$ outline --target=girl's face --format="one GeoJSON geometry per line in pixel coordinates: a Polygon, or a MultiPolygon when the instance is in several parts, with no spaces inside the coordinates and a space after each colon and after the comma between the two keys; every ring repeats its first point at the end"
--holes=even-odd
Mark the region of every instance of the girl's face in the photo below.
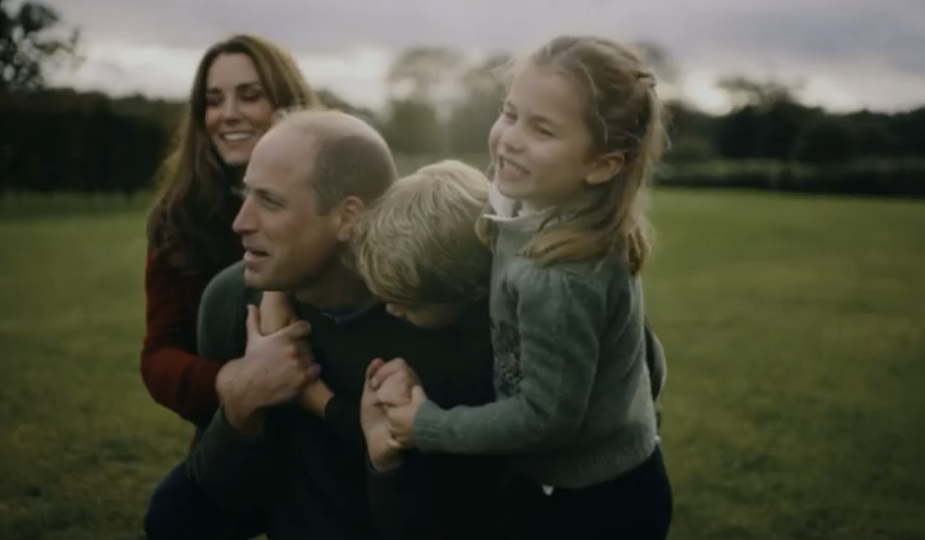
{"type": "Polygon", "coordinates": [[[231,166],[243,166],[247,164],[257,140],[269,129],[273,122],[274,110],[252,60],[246,54],[222,54],[217,56],[208,71],[206,80],[204,125],[212,144],[222,161],[231,166]]]}
{"type": "Polygon", "coordinates": [[[500,193],[536,209],[567,204],[579,197],[599,164],[593,157],[591,135],[585,122],[583,98],[569,80],[550,69],[529,64],[514,77],[501,114],[490,131],[489,148],[494,170],[494,181],[500,193]]]}

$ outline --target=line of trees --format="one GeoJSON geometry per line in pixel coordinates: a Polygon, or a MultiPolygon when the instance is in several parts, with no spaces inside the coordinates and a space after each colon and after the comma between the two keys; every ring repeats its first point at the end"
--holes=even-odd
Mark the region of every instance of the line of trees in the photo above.
{"type": "MultiPolygon", "coordinates": [[[[925,107],[902,113],[889,114],[869,111],[835,114],[799,103],[797,85],[732,77],[717,81],[735,106],[727,115],[709,115],[677,97],[684,75],[665,50],[650,42],[637,47],[653,66],[669,106],[673,147],[658,180],[663,186],[720,187],[925,197],[925,107]]],[[[148,190],[184,104],[136,96],[124,98],[46,87],[43,75],[50,63],[79,60],[79,34],[74,30],[62,40],[60,19],[54,9],[26,1],[14,12],[6,0],[0,2],[0,193],[27,191],[139,192],[148,190]]],[[[460,51],[444,47],[415,47],[396,56],[387,77],[388,104],[375,111],[352,105],[330,90],[321,90],[322,99],[330,106],[360,114],[378,126],[397,154],[471,156],[481,162],[489,128],[496,118],[503,91],[495,74],[509,59],[503,52],[472,60],[460,51]]]]}

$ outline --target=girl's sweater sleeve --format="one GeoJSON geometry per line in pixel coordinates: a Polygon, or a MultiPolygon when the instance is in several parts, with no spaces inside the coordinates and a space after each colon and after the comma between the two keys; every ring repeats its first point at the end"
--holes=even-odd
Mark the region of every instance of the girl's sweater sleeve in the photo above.
{"type": "Polygon", "coordinates": [[[445,411],[427,400],[417,412],[413,428],[417,445],[422,451],[473,454],[520,454],[560,448],[574,439],[583,424],[594,384],[599,357],[599,336],[607,321],[607,300],[596,281],[563,269],[533,269],[518,273],[505,287],[508,299],[497,303],[509,306],[507,312],[493,311],[493,323],[496,328],[496,376],[505,381],[502,386],[517,386],[517,390],[491,403],[477,407],[457,407],[445,411]],[[514,372],[520,372],[511,380],[504,379],[514,372]]]}

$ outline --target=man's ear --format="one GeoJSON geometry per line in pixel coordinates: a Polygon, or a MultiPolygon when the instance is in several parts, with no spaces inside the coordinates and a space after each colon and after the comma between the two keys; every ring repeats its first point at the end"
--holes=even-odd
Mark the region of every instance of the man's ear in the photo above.
{"type": "Polygon", "coordinates": [[[348,196],[340,202],[336,211],[336,234],[339,241],[346,242],[350,239],[353,227],[360,214],[366,209],[365,204],[362,200],[354,196],[348,196]]]}
{"type": "Polygon", "coordinates": [[[625,155],[621,152],[612,152],[599,157],[596,161],[590,173],[585,180],[588,185],[593,186],[601,185],[612,180],[618,174],[621,172],[625,165],[625,155]]]}

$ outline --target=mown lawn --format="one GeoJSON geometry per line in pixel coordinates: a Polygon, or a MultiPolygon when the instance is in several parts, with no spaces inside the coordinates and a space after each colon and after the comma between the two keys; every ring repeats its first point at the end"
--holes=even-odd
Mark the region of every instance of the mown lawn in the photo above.
{"type": "MultiPolygon", "coordinates": [[[[737,193],[664,191],[654,198],[660,245],[646,278],[649,314],[668,350],[670,374],[665,399],[664,445],[678,499],[672,539],[767,539],[908,540],[925,538],[925,470],[920,463],[925,443],[925,206],[919,203],[799,198],[737,193]]],[[[49,211],[9,202],[0,205],[0,539],[138,539],[145,498],[159,477],[183,456],[191,429],[150,400],[140,380],[137,361],[143,321],[142,280],[144,204],[100,203],[80,211],[63,202],[49,211]]]]}

